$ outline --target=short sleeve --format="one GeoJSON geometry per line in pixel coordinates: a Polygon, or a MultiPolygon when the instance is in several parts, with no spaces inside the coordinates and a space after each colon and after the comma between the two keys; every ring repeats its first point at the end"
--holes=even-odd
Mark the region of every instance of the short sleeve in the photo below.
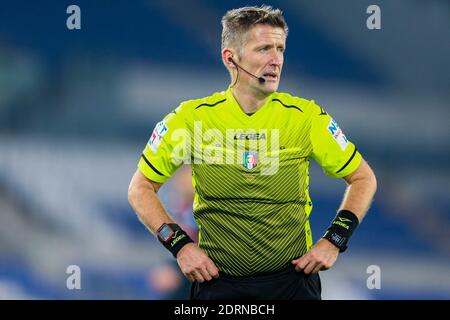
{"type": "Polygon", "coordinates": [[[312,146],[312,156],[315,160],[323,169],[326,174],[332,177],[341,178],[353,173],[359,166],[363,158],[356,147],[346,136],[335,120],[321,107],[314,105],[311,121],[311,128],[310,135],[312,146]]]}
{"type": "Polygon", "coordinates": [[[183,163],[186,157],[187,143],[189,136],[182,111],[181,106],[168,114],[162,121],[157,123],[144,149],[137,166],[140,171],[149,179],[159,183],[163,183],[168,180],[183,163]]]}

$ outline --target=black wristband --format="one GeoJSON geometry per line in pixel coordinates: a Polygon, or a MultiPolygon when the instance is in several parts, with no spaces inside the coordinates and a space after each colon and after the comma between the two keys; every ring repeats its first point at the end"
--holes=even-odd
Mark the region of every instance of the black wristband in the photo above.
{"type": "Polygon", "coordinates": [[[157,231],[157,236],[159,241],[163,244],[165,248],[169,250],[173,255],[176,259],[177,254],[181,249],[186,244],[194,242],[184,230],[182,230],[180,226],[176,224],[168,224],[164,223],[157,231]]]}
{"type": "Polygon", "coordinates": [[[348,210],[340,210],[337,214],[330,226],[325,233],[323,237],[332,243],[339,248],[340,252],[344,252],[347,248],[348,241],[356,228],[359,224],[359,220],[355,214],[348,210]]]}

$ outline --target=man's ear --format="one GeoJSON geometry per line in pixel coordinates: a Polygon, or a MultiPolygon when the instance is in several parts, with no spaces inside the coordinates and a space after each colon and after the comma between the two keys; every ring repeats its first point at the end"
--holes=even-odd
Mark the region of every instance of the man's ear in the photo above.
{"type": "Polygon", "coordinates": [[[232,68],[236,67],[235,66],[233,62],[234,57],[233,52],[229,49],[227,48],[222,51],[224,61],[228,67],[232,68]]]}

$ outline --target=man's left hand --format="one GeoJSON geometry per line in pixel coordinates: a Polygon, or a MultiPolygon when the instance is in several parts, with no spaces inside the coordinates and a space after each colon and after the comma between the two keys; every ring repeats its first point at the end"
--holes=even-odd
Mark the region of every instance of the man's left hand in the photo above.
{"type": "Polygon", "coordinates": [[[322,238],[305,254],[301,257],[297,259],[292,260],[292,264],[296,265],[295,270],[299,272],[303,270],[304,274],[317,273],[322,270],[326,270],[332,267],[336,260],[339,253],[339,249],[337,247],[327,240],[322,238]]]}

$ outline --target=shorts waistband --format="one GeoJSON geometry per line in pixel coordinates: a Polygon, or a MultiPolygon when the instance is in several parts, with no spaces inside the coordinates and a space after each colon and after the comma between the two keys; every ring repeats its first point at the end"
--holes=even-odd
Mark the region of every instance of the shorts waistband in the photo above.
{"type": "Polygon", "coordinates": [[[219,277],[224,279],[234,281],[232,280],[241,281],[249,280],[253,281],[262,280],[266,280],[288,274],[294,271],[295,270],[295,266],[290,263],[279,269],[274,271],[264,272],[259,272],[251,275],[241,276],[235,276],[227,274],[223,272],[219,272],[219,277]]]}

